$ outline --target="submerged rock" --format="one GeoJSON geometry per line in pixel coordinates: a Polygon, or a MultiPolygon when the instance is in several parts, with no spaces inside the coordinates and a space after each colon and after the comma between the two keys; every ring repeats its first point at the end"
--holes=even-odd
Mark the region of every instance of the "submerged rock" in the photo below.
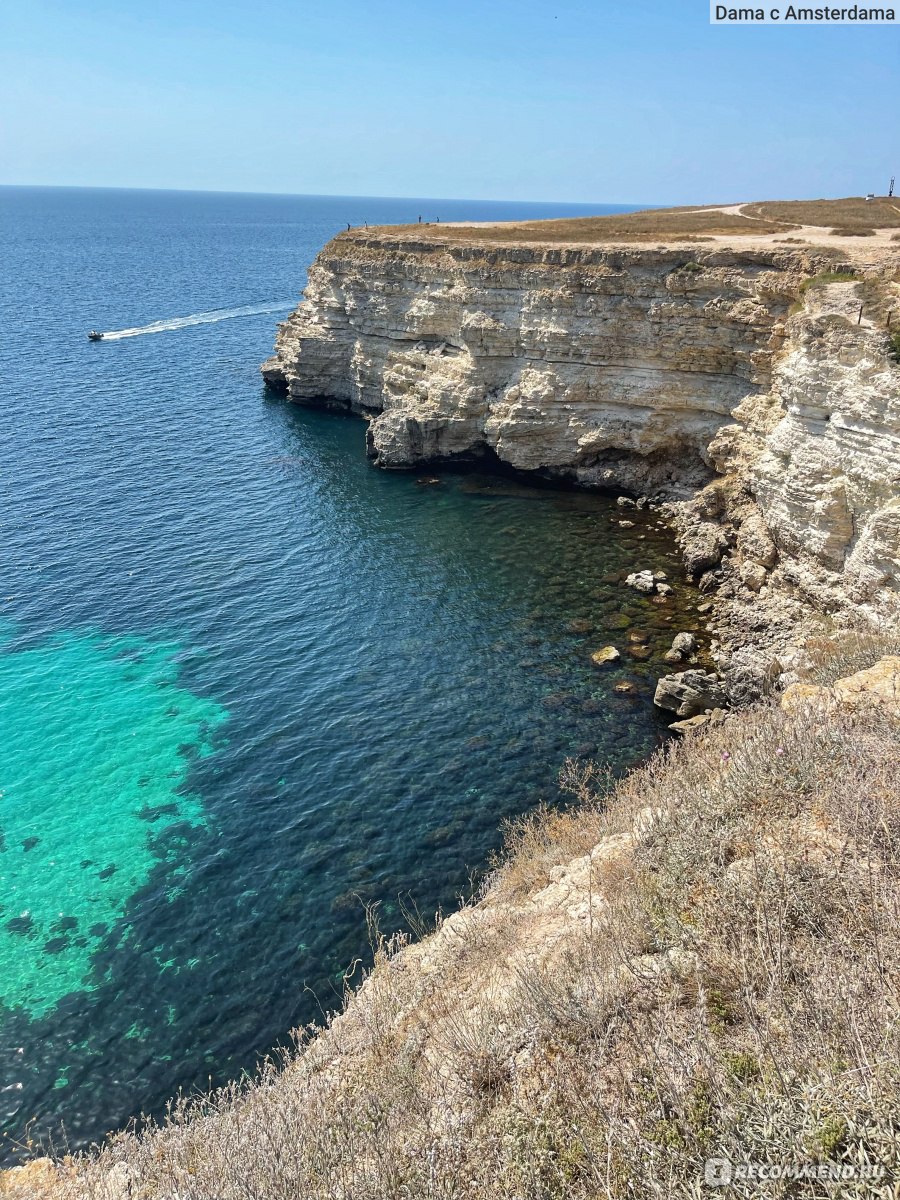
{"type": "Polygon", "coordinates": [[[620,657],[620,653],[614,646],[606,646],[596,651],[591,654],[591,659],[594,664],[601,666],[617,661],[620,657]]]}
{"type": "Polygon", "coordinates": [[[588,619],[577,618],[569,621],[566,626],[567,633],[576,634],[587,634],[592,633],[595,627],[594,622],[588,619]]]}
{"type": "Polygon", "coordinates": [[[651,645],[639,644],[632,644],[628,646],[628,652],[631,657],[639,661],[647,661],[651,656],[653,651],[651,645]]]}

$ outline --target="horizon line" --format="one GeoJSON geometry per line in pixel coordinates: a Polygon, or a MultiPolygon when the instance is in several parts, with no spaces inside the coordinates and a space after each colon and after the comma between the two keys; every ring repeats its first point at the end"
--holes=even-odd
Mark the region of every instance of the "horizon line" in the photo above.
{"type": "MultiPolygon", "coordinates": [[[[498,204],[556,204],[582,207],[597,204],[632,207],[635,202],[589,200],[579,201],[574,200],[514,199],[506,197],[498,199],[473,196],[408,196],[359,193],[251,191],[238,189],[210,188],[160,187],[118,185],[56,184],[30,183],[0,183],[0,189],[154,192],[186,194],[264,196],[287,198],[355,199],[414,201],[419,200],[462,202],[469,201],[498,204]]],[[[657,203],[641,207],[669,207],[657,203]]]]}

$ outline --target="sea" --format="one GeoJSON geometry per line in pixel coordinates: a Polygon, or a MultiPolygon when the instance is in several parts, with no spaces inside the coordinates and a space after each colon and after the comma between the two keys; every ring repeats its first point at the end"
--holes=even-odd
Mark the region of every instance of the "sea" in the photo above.
{"type": "Polygon", "coordinates": [[[170,1097],[237,1079],[288,1042],[291,1030],[326,1019],[367,966],[373,923],[384,933],[422,928],[480,888],[502,843],[504,826],[545,805],[567,803],[556,782],[566,759],[597,760],[620,773],[666,736],[650,700],[677,615],[620,585],[626,571],[650,566],[681,580],[672,540],[653,514],[631,511],[626,526],[613,498],[534,486],[526,479],[443,470],[385,473],[365,459],[363,420],[296,407],[264,387],[257,366],[271,351],[277,323],[297,304],[314,254],[347,223],[520,219],[624,211],[626,206],[6,187],[0,193],[0,1162],[43,1148],[78,1149],[144,1115],[161,1116],[170,1097]],[[623,650],[618,663],[598,670],[589,655],[609,642],[623,650]]]}

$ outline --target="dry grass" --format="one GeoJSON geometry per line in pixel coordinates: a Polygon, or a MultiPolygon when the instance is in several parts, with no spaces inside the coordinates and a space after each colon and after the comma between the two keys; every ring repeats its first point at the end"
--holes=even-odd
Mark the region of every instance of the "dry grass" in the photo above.
{"type": "Polygon", "coordinates": [[[867,202],[862,196],[840,199],[831,199],[759,202],[745,206],[744,212],[772,221],[784,221],[799,224],[825,226],[839,228],[841,233],[863,229],[891,228],[900,225],[900,203],[897,199],[879,197],[867,202]]]}
{"type": "Polygon", "coordinates": [[[882,632],[862,628],[857,630],[844,630],[831,636],[826,636],[808,641],[806,647],[812,661],[811,682],[828,687],[837,680],[865,669],[880,657],[891,655],[900,655],[900,631],[882,632]]]}
{"type": "Polygon", "coordinates": [[[484,225],[435,225],[398,227],[394,232],[415,232],[424,236],[437,235],[443,240],[510,242],[524,241],[598,243],[621,241],[651,243],[669,240],[699,240],[701,235],[722,235],[737,234],[752,236],[791,230],[791,224],[746,219],[737,215],[707,210],[667,209],[606,216],[484,225]]]}
{"type": "Polygon", "coordinates": [[[740,213],[724,212],[718,206],[664,208],[603,216],[527,222],[461,225],[440,223],[379,228],[372,231],[408,234],[447,241],[503,243],[522,242],[598,244],[621,242],[642,243],[691,242],[709,240],[716,236],[741,236],[754,237],[789,232],[804,224],[820,226],[839,236],[873,236],[875,230],[900,225],[900,204],[883,197],[868,202],[861,198],[830,200],[760,202],[744,205],[740,213]]]}
{"type": "MultiPolygon", "coordinates": [[[[378,940],[375,966],[362,990],[325,1032],[301,1040],[283,1068],[272,1063],[254,1083],[174,1105],[169,1123],[144,1135],[117,1138],[97,1157],[73,1162],[55,1194],[85,1200],[425,1200],[593,1200],[600,1197],[699,1198],[705,1158],[810,1164],[900,1163],[900,730],[876,714],[790,715],[767,703],[663,751],[613,789],[602,771],[569,769],[568,784],[585,806],[566,814],[544,813],[511,830],[509,851],[482,903],[452,918],[420,947],[378,940]],[[547,896],[567,880],[576,881],[555,907],[547,896]]],[[[888,1196],[869,1182],[736,1185],[715,1195],[888,1196]]],[[[868,664],[895,645],[861,637],[839,649],[840,663],[821,672],[868,664]]]]}

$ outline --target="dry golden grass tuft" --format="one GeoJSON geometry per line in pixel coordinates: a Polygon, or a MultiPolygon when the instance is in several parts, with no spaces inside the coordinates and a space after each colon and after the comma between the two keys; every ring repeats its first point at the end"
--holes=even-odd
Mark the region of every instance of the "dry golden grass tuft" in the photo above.
{"type": "MultiPolygon", "coordinates": [[[[461,910],[419,945],[376,939],[375,965],[364,985],[326,1030],[300,1038],[285,1064],[269,1064],[254,1082],[174,1104],[169,1122],[139,1137],[123,1135],[61,1177],[56,1195],[84,1200],[298,1200],[482,1200],[592,1200],[599,1197],[695,1198],[704,1196],[703,1165],[708,1156],[776,1163],[863,1165],[900,1162],[900,729],[876,712],[788,713],[768,702],[670,746],[615,786],[598,768],[568,768],[567,784],[582,806],[564,814],[547,811],[511,829],[508,854],[480,903],[461,910]]],[[[897,645],[863,636],[817,649],[822,680],[871,664],[897,645]]],[[[870,1182],[843,1181],[837,1190],[813,1181],[732,1188],[730,1196],[887,1196],[870,1182]]]]}
{"type": "Polygon", "coordinates": [[[896,198],[876,197],[868,202],[864,197],[851,197],[839,199],[832,199],[759,202],[746,205],[743,210],[748,216],[758,216],[770,221],[785,221],[798,224],[834,227],[842,233],[867,229],[891,228],[900,225],[900,202],[896,198]]]}

